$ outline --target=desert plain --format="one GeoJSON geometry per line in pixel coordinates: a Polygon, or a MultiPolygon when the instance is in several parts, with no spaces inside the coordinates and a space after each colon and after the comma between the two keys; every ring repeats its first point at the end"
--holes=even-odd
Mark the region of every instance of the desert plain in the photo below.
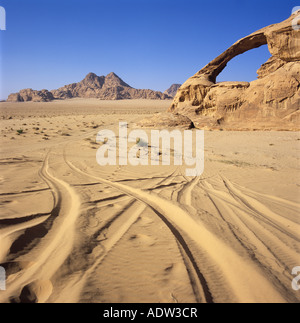
{"type": "Polygon", "coordinates": [[[97,99],[71,99],[48,102],[0,102],[1,155],[0,160],[0,265],[7,271],[6,291],[0,291],[0,303],[37,302],[154,303],[287,302],[300,302],[300,294],[292,288],[293,268],[300,265],[300,221],[299,217],[300,197],[300,136],[299,132],[267,131],[205,131],[205,165],[203,175],[196,177],[186,177],[185,166],[100,166],[95,159],[100,144],[95,141],[98,131],[105,129],[117,130],[119,122],[127,121],[129,130],[137,129],[140,120],[169,109],[170,101],[142,100],[102,101],[97,99]]]}

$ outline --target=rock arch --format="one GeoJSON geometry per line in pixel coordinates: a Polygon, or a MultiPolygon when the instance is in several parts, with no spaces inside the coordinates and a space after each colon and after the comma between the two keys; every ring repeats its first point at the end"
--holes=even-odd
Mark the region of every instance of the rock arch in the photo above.
{"type": "Polygon", "coordinates": [[[299,114],[300,98],[299,94],[300,78],[300,31],[294,30],[292,23],[296,15],[294,13],[290,18],[280,23],[263,28],[241,39],[190,78],[180,87],[169,111],[178,114],[186,116],[192,120],[197,128],[216,128],[241,129],[241,122],[242,118],[245,129],[253,128],[264,129],[268,128],[273,129],[279,128],[284,129],[299,128],[299,114]],[[258,70],[258,80],[251,82],[226,82],[216,83],[216,78],[233,58],[248,51],[267,44],[272,57],[258,70]]]}
{"type": "Polygon", "coordinates": [[[240,40],[233,45],[227,50],[207,65],[195,75],[202,75],[206,77],[208,81],[216,83],[216,79],[218,75],[222,72],[227,65],[229,61],[238,56],[248,51],[262,46],[267,44],[267,38],[263,32],[259,32],[259,33],[248,36],[240,40]]]}

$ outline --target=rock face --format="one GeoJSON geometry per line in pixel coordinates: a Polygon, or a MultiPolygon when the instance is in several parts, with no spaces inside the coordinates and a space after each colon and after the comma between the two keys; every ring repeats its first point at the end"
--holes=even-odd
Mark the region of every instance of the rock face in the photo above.
{"type": "Polygon", "coordinates": [[[52,91],[55,98],[63,99],[68,98],[78,97],[87,98],[98,98],[104,100],[138,99],[171,99],[168,95],[158,92],[150,90],[139,89],[135,89],[130,86],[126,83],[114,73],[111,73],[106,76],[98,76],[93,73],[89,73],[82,81],[78,83],[74,83],[52,91]]]}
{"type": "Polygon", "coordinates": [[[106,76],[98,76],[94,73],[90,73],[80,82],[70,84],[50,92],[46,90],[39,91],[29,90],[22,90],[18,93],[12,94],[9,96],[7,101],[12,101],[16,102],[23,101],[49,101],[55,99],[68,99],[77,97],[82,98],[98,98],[104,100],[138,99],[154,99],[159,100],[172,99],[171,97],[160,92],[142,89],[135,89],[127,84],[115,74],[111,73],[106,76]]]}
{"type": "Polygon", "coordinates": [[[142,120],[137,123],[137,127],[148,128],[165,129],[174,128],[178,128],[189,129],[194,128],[194,126],[190,119],[182,115],[167,113],[158,113],[149,118],[149,117],[142,120]]]}
{"type": "Polygon", "coordinates": [[[264,130],[270,129],[279,130],[299,130],[300,84],[300,32],[292,29],[292,21],[296,15],[292,15],[289,19],[280,23],[266,27],[238,41],[226,51],[185,82],[178,91],[168,112],[184,115],[191,119],[197,128],[210,129],[247,130],[259,129],[264,130]],[[231,59],[247,51],[261,46],[267,44],[272,57],[258,70],[258,79],[250,83],[246,82],[228,82],[216,83],[216,78],[223,70],[231,59]]]}
{"type": "Polygon", "coordinates": [[[42,102],[46,102],[50,101],[54,99],[53,94],[47,90],[35,91],[37,90],[27,89],[23,89],[18,93],[10,94],[8,97],[7,101],[12,102],[22,102],[27,101],[42,102]]]}
{"type": "Polygon", "coordinates": [[[181,86],[181,84],[172,84],[174,85],[170,85],[172,86],[163,93],[167,94],[169,96],[174,98],[176,95],[178,90],[181,86]]]}

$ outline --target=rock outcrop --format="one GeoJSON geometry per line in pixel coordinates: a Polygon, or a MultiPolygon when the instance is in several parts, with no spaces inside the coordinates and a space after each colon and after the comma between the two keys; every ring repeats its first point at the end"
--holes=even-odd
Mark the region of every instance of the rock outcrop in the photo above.
{"type": "Polygon", "coordinates": [[[43,89],[45,90],[38,91],[30,89],[24,89],[20,91],[21,92],[10,94],[8,97],[7,101],[12,102],[22,102],[26,101],[41,102],[48,102],[53,100],[54,98],[53,94],[47,90],[43,89]]]}
{"type": "Polygon", "coordinates": [[[140,121],[136,124],[138,127],[147,128],[166,129],[172,128],[176,128],[189,129],[194,128],[194,124],[192,123],[190,119],[182,115],[169,113],[165,112],[167,113],[158,113],[149,118],[149,117],[146,118],[140,121]]]}
{"type": "Polygon", "coordinates": [[[22,90],[18,93],[12,94],[9,96],[7,101],[49,101],[55,99],[86,98],[96,98],[104,100],[140,99],[151,99],[160,100],[171,99],[173,98],[164,93],[146,89],[137,89],[133,88],[126,83],[114,73],[111,73],[106,76],[98,76],[93,73],[89,73],[83,80],[77,83],[73,83],[52,91],[50,92],[46,90],[39,91],[27,90],[22,90]]]}
{"type": "Polygon", "coordinates": [[[85,98],[98,98],[104,100],[138,99],[171,99],[168,95],[156,91],[141,89],[135,89],[130,86],[126,83],[114,73],[111,73],[106,76],[98,76],[94,73],[90,73],[80,82],[67,85],[57,90],[53,90],[52,92],[55,98],[63,99],[68,98],[78,97],[85,98]]]}
{"type": "Polygon", "coordinates": [[[169,96],[174,98],[176,96],[177,92],[181,85],[182,84],[172,84],[171,87],[164,92],[166,94],[169,96]]]}
{"type": "Polygon", "coordinates": [[[266,27],[240,40],[185,82],[178,91],[168,112],[184,115],[191,119],[197,128],[208,129],[251,130],[256,129],[265,130],[269,129],[280,130],[299,130],[300,84],[300,31],[293,30],[292,23],[295,13],[288,19],[280,23],[266,27]],[[216,78],[223,70],[231,59],[247,51],[261,46],[267,44],[272,57],[258,70],[258,79],[252,82],[226,82],[216,83],[216,78]]]}

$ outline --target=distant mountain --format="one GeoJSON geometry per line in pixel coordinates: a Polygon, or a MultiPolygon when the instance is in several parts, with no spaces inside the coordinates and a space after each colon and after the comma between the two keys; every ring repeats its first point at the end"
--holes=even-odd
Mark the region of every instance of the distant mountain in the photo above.
{"type": "Polygon", "coordinates": [[[82,81],[64,86],[56,90],[48,91],[47,90],[37,91],[29,89],[22,90],[18,93],[12,94],[8,97],[7,101],[19,102],[22,101],[42,101],[46,102],[55,99],[86,98],[96,98],[104,100],[140,99],[152,99],[160,100],[171,99],[172,97],[164,93],[146,89],[134,89],[114,73],[111,73],[106,76],[98,76],[93,73],[89,73],[82,81]]]}
{"type": "Polygon", "coordinates": [[[26,101],[41,102],[46,102],[54,100],[53,94],[47,90],[43,89],[45,90],[38,91],[30,89],[24,89],[20,91],[21,92],[10,94],[8,97],[7,101],[14,102],[22,102],[26,101]]]}
{"type": "Polygon", "coordinates": [[[172,84],[174,85],[170,85],[172,86],[164,92],[166,94],[171,97],[175,97],[175,94],[176,96],[178,90],[181,86],[181,84],[172,84]]]}

